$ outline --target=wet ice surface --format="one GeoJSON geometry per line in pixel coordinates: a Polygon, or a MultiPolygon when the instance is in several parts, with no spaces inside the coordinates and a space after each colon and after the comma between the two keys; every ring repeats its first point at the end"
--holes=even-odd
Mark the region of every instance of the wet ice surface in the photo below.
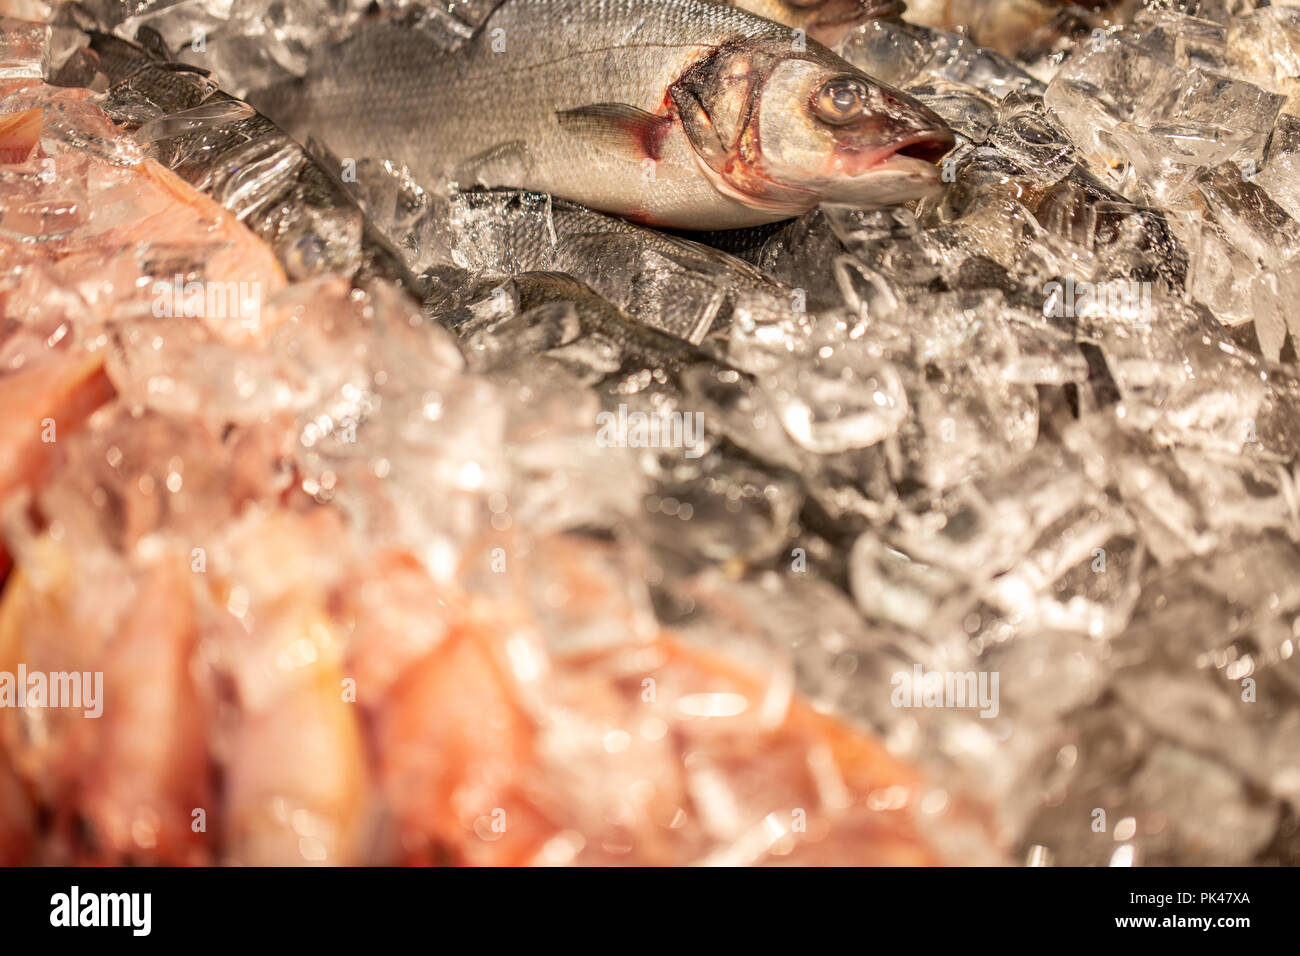
{"type": "Polygon", "coordinates": [[[225,91],[237,96],[306,72],[313,50],[329,39],[341,36],[364,16],[374,12],[418,12],[421,27],[436,44],[451,50],[468,38],[495,6],[495,0],[450,0],[429,6],[416,0],[287,0],[271,3],[260,0],[90,0],[85,6],[97,24],[133,39],[142,28],[155,33],[178,60],[200,66],[222,76],[225,91]]]}
{"type": "MultiPolygon", "coordinates": [[[[239,794],[278,793],[308,814],[290,825],[250,808],[228,857],[243,860],[393,858],[382,838],[350,857],[362,798],[342,783],[303,788],[290,768],[264,781],[280,751],[245,752],[276,712],[345,722],[313,683],[355,672],[383,687],[471,620],[506,659],[510,693],[462,638],[444,676],[427,667],[374,712],[382,790],[412,858],[448,835],[399,796],[411,773],[441,800],[430,773],[406,766],[421,695],[461,678],[501,728],[544,713],[542,740],[478,746],[480,794],[455,796],[444,814],[489,847],[502,765],[545,767],[549,789],[509,813],[568,807],[532,859],[750,861],[791,851],[772,814],[813,796],[764,794],[705,744],[681,759],[698,825],[655,856],[643,828],[671,813],[673,796],[644,801],[636,767],[668,780],[678,758],[619,701],[638,667],[614,655],[629,640],[654,658],[659,628],[765,675],[750,697],[759,726],[796,690],[818,709],[868,729],[937,783],[917,803],[932,810],[963,793],[988,804],[1008,858],[1097,865],[1297,862],[1300,802],[1300,496],[1296,468],[1300,447],[1300,179],[1300,10],[1202,2],[1120,6],[1124,16],[995,43],[1020,63],[948,33],[882,21],[849,36],[844,55],[926,101],[960,133],[939,196],[893,211],[824,207],[746,244],[744,260],[538,195],[428,192],[383,157],[319,157],[350,191],[423,284],[424,316],[381,281],[363,292],[323,277],[269,291],[255,334],[208,320],[183,332],[149,312],[147,288],[101,300],[54,295],[62,250],[88,240],[85,193],[150,154],[181,172],[174,125],[141,113],[131,141],[116,140],[73,101],[47,121],[42,147],[62,164],[87,149],[115,172],[42,182],[38,166],[7,167],[0,241],[17,262],[4,301],[33,304],[2,338],[5,374],[55,367],[77,348],[100,354],[118,397],[71,440],[32,512],[8,513],[7,546],[31,580],[82,574],[125,584],[114,601],[79,592],[62,614],[130,621],[125,592],[148,593],[168,553],[189,563],[197,540],[218,571],[198,600],[204,659],[220,674],[215,739],[239,794]],[[969,675],[997,693],[978,707],[925,706],[925,674],[969,675]],[[457,602],[496,607],[487,624],[457,602]],[[596,653],[598,664],[562,665],[576,651],[596,653]],[[429,581],[446,595],[429,614],[429,581]]],[[[340,2],[323,22],[288,4],[262,33],[221,6],[143,4],[138,17],[176,45],[206,22],[214,81],[236,92],[300,70],[306,50],[358,11],[340,2]]],[[[819,818],[845,825],[813,739],[790,763],[813,775],[819,818]]],[[[22,36],[0,48],[0,83],[32,81],[32,42],[22,36]]],[[[313,754],[342,778],[364,760],[345,730],[313,754]]],[[[947,860],[981,859],[964,834],[938,828],[930,836],[947,860]]],[[[131,266],[161,277],[203,258],[185,248],[131,266]]],[[[115,846],[136,838],[111,805],[89,813],[115,846]]],[[[27,744],[9,762],[39,780],[48,751],[27,744]]],[[[165,818],[142,824],[159,847],[185,826],[165,818]]],[[[282,194],[284,179],[268,173],[241,201],[282,194]]],[[[728,705],[685,693],[676,710],[728,705]]],[[[85,660],[113,624],[86,629],[85,660]]]]}

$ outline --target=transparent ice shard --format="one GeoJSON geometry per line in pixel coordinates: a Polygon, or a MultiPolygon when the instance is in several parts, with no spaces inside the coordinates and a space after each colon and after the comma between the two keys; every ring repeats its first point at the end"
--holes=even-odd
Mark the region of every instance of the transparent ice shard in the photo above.
{"type": "Polygon", "coordinates": [[[846,355],[842,352],[818,358],[811,367],[787,367],[774,370],[764,378],[765,389],[777,408],[779,417],[788,434],[801,446],[810,451],[826,454],[868,447],[892,436],[908,413],[908,402],[901,378],[888,363],[873,361],[867,356],[846,355]]]}

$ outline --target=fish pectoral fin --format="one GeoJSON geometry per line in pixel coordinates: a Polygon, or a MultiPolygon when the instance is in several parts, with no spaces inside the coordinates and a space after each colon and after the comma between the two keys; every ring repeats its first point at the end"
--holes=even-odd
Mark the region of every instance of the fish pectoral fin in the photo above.
{"type": "Polygon", "coordinates": [[[478,185],[489,187],[504,187],[523,188],[529,180],[532,163],[531,155],[526,143],[519,139],[500,144],[466,159],[456,166],[451,178],[461,186],[478,185]]]}
{"type": "Polygon", "coordinates": [[[603,150],[630,161],[639,162],[647,158],[655,158],[658,153],[658,143],[667,127],[673,122],[670,117],[660,116],[623,103],[600,103],[557,112],[557,119],[561,128],[574,135],[589,141],[603,150]]]}

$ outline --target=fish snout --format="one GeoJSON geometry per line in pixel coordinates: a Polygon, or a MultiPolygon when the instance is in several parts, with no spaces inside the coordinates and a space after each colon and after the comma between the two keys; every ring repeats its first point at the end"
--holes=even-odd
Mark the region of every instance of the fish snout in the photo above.
{"type": "Polygon", "coordinates": [[[955,136],[942,117],[916,99],[896,89],[883,86],[877,89],[879,125],[874,130],[877,141],[874,149],[869,150],[869,165],[895,156],[906,157],[930,164],[937,164],[955,145],[955,136]]]}

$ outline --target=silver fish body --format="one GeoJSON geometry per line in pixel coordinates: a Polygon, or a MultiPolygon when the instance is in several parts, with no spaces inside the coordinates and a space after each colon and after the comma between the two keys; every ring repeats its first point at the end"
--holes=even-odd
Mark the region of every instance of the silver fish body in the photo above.
{"type": "Polygon", "coordinates": [[[551,356],[590,384],[636,376],[649,383],[646,388],[677,378],[688,366],[704,365],[739,376],[741,372],[719,363],[715,357],[678,338],[644,325],[586,284],[565,273],[532,270],[503,279],[483,279],[461,292],[462,308],[438,316],[439,321],[455,330],[467,343],[467,353],[477,364],[494,350],[551,356]]]}
{"type": "Polygon", "coordinates": [[[474,191],[436,201],[428,233],[433,236],[428,253],[437,266],[461,270],[476,278],[544,272],[565,272],[586,285],[643,326],[700,346],[712,329],[728,329],[736,308],[746,302],[763,302],[774,308],[792,306],[792,291],[739,259],[695,242],[631,224],[572,203],[539,194],[498,191],[474,191]]]}
{"type": "Polygon", "coordinates": [[[408,22],[392,17],[372,19],[323,57],[303,81],[259,93],[251,101],[293,132],[316,135],[340,158],[379,156],[404,162],[424,185],[503,186],[546,192],[645,223],[699,229],[738,227],[787,218],[826,200],[890,203],[923,195],[938,186],[933,162],[952,142],[941,120],[918,103],[879,83],[790,28],[711,0],[504,0],[469,41],[450,53],[408,22]],[[826,106],[850,111],[825,120],[826,106]]]}

